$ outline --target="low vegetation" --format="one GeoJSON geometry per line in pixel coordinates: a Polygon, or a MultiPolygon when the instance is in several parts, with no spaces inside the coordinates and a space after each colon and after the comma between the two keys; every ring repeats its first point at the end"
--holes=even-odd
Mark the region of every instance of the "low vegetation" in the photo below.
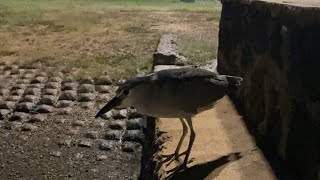
{"type": "Polygon", "coordinates": [[[128,0],[124,1],[100,0],[12,0],[0,0],[0,61],[15,62],[22,64],[29,64],[35,61],[40,61],[48,66],[52,66],[72,72],[77,77],[87,74],[93,76],[107,74],[117,79],[135,76],[138,71],[146,72],[150,70],[152,56],[160,36],[165,33],[177,33],[181,38],[180,53],[188,58],[190,63],[200,64],[216,56],[218,26],[221,6],[213,0],[201,1],[194,3],[181,3],[175,0],[128,0]]]}

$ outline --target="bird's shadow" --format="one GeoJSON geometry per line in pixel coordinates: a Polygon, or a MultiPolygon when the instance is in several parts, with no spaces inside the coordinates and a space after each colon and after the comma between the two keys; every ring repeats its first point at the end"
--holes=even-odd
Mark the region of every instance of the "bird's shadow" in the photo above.
{"type": "Polygon", "coordinates": [[[239,152],[235,153],[231,153],[227,155],[221,157],[215,160],[200,164],[195,165],[183,171],[175,173],[170,179],[171,180],[189,180],[187,179],[194,180],[201,180],[209,176],[209,174],[211,179],[212,179],[217,176],[219,175],[219,174],[228,163],[239,160],[242,157],[239,152]]]}

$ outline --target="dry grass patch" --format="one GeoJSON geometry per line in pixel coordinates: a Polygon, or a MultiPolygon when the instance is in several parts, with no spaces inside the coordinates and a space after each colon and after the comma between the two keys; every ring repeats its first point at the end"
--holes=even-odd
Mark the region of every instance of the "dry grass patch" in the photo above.
{"type": "Polygon", "coordinates": [[[82,76],[86,74],[92,76],[107,74],[117,79],[130,77],[136,75],[138,71],[148,71],[150,67],[153,53],[156,47],[158,39],[162,34],[170,32],[209,43],[215,43],[217,39],[217,27],[221,6],[213,1],[200,1],[194,4],[182,3],[175,1],[147,1],[141,0],[131,1],[75,0],[71,1],[59,0],[28,0],[24,1],[14,0],[0,0],[0,61],[13,61],[22,64],[27,64],[37,61],[72,72],[76,76],[82,76]]]}

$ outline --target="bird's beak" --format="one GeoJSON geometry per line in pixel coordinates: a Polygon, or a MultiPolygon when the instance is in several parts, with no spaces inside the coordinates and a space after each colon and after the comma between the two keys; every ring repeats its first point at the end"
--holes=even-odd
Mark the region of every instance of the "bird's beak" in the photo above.
{"type": "Polygon", "coordinates": [[[99,118],[100,117],[107,112],[121,104],[122,99],[119,97],[117,96],[115,97],[108,102],[96,115],[95,118],[99,118]]]}

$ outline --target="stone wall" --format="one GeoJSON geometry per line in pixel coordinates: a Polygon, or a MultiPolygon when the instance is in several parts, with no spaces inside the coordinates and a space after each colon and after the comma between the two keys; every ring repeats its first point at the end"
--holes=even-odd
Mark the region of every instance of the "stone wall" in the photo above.
{"type": "Polygon", "coordinates": [[[275,172],[281,177],[284,167],[290,167],[286,169],[298,179],[320,179],[320,73],[320,8],[314,7],[287,5],[260,1],[240,0],[224,0],[223,5],[219,36],[218,69],[219,73],[226,74],[241,75],[244,79],[243,85],[234,98],[238,103],[239,109],[243,114],[250,132],[254,135],[258,144],[263,150],[267,158],[273,165],[275,172]]]}

